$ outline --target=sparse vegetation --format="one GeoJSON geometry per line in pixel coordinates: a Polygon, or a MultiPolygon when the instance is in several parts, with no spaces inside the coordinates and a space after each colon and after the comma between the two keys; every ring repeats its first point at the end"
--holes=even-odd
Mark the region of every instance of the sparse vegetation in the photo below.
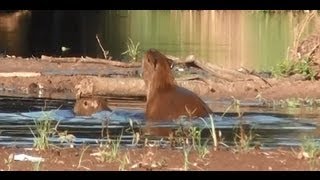
{"type": "Polygon", "coordinates": [[[13,161],[14,157],[14,154],[10,154],[7,159],[4,159],[4,162],[8,169],[6,170],[10,171],[11,169],[11,165],[13,161]]]}
{"type": "Polygon", "coordinates": [[[252,129],[251,129],[247,132],[243,124],[242,125],[242,121],[241,120],[239,124],[235,129],[235,135],[234,139],[235,147],[235,151],[238,152],[244,153],[249,151],[252,147],[253,139],[254,139],[254,135],[252,133],[252,129]]]}
{"type": "Polygon", "coordinates": [[[249,12],[254,13],[260,13],[269,14],[276,15],[274,14],[288,13],[290,12],[295,14],[306,13],[304,14],[310,13],[310,10],[253,10],[249,12]]]}
{"type": "Polygon", "coordinates": [[[58,133],[59,138],[58,139],[60,140],[61,144],[66,143],[72,148],[74,147],[74,141],[76,137],[72,134],[68,134],[68,132],[67,131],[63,131],[65,132],[58,133]]]}
{"type": "Polygon", "coordinates": [[[267,103],[270,105],[268,106],[276,107],[289,108],[306,107],[319,107],[320,105],[320,99],[308,98],[286,98],[288,99],[274,101],[267,103]]]}
{"type": "Polygon", "coordinates": [[[108,139],[106,143],[105,144],[101,144],[99,148],[98,149],[99,152],[98,153],[97,160],[101,162],[112,162],[116,160],[117,160],[119,153],[121,138],[123,136],[121,136],[115,140],[108,139]]]}
{"type": "Polygon", "coordinates": [[[41,165],[42,162],[40,161],[35,161],[37,162],[33,162],[33,171],[40,171],[41,165]]]}
{"type": "Polygon", "coordinates": [[[136,61],[138,60],[138,57],[140,53],[140,47],[139,49],[140,43],[139,41],[137,44],[134,43],[131,38],[128,38],[127,46],[127,50],[126,51],[122,53],[122,55],[126,55],[129,56],[130,60],[135,62],[136,61]]]}
{"type": "Polygon", "coordinates": [[[286,60],[276,65],[272,70],[272,75],[275,77],[287,77],[295,74],[299,74],[303,76],[306,79],[311,80],[315,80],[315,77],[317,73],[314,71],[311,65],[311,61],[307,60],[291,61],[293,60],[286,60]]]}
{"type": "Polygon", "coordinates": [[[190,135],[192,139],[192,146],[193,148],[198,154],[201,158],[204,158],[209,152],[207,142],[208,144],[208,140],[207,140],[204,142],[202,142],[201,134],[202,130],[200,130],[196,127],[192,127],[188,130],[190,131],[190,135]]]}
{"type": "MultiPolygon", "coordinates": [[[[252,146],[252,142],[254,138],[254,136],[252,133],[251,128],[249,132],[246,132],[246,130],[243,123],[243,119],[242,118],[244,113],[241,111],[240,106],[240,100],[237,99],[233,97],[232,96],[233,100],[231,104],[227,109],[228,110],[232,108],[233,107],[237,113],[240,122],[239,123],[235,128],[234,126],[234,139],[235,149],[233,149],[237,152],[248,152],[252,146]]],[[[227,112],[226,110],[223,115],[227,112]]]]}
{"type": "Polygon", "coordinates": [[[77,168],[78,168],[82,167],[87,168],[81,165],[83,157],[83,156],[85,152],[90,146],[88,145],[89,146],[85,146],[82,151],[80,156],[77,168]]]}
{"type": "Polygon", "coordinates": [[[54,126],[53,124],[55,121],[52,117],[50,113],[44,112],[43,111],[43,115],[39,118],[40,119],[34,120],[35,126],[35,132],[30,128],[31,131],[34,137],[34,142],[33,147],[37,148],[35,149],[43,150],[48,149],[50,145],[49,143],[49,139],[54,136],[57,132],[57,127],[59,123],[59,122],[54,126]]]}
{"type": "Polygon", "coordinates": [[[129,119],[129,127],[130,128],[126,129],[126,132],[132,133],[133,136],[132,141],[132,145],[137,145],[139,143],[140,139],[140,135],[142,134],[141,129],[141,124],[137,122],[133,122],[133,120],[131,119],[129,119]],[[139,124],[138,125],[138,130],[136,130],[137,127],[135,127],[135,124],[139,124]]]}
{"type": "Polygon", "coordinates": [[[320,155],[320,144],[316,139],[309,137],[305,137],[302,142],[301,149],[300,157],[301,156],[307,159],[310,165],[311,170],[317,170],[318,164],[318,159],[320,155]]]}
{"type": "Polygon", "coordinates": [[[185,171],[189,170],[189,163],[190,165],[189,158],[189,154],[191,150],[192,146],[191,147],[188,143],[184,143],[183,146],[183,153],[184,161],[183,168],[185,171]]]}
{"type": "Polygon", "coordinates": [[[119,171],[125,171],[128,164],[130,164],[130,160],[127,153],[125,153],[125,155],[121,158],[119,160],[120,164],[119,167],[119,171]]]}

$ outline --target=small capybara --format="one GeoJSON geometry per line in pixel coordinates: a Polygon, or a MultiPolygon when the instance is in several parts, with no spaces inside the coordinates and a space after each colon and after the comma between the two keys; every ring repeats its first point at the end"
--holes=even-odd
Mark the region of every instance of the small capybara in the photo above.
{"type": "MultiPolygon", "coordinates": [[[[145,118],[147,122],[147,128],[150,122],[159,122],[163,121],[176,119],[183,115],[190,117],[190,115],[193,117],[205,117],[212,113],[211,109],[194,93],[191,91],[182,87],[179,87],[176,83],[171,69],[173,61],[169,59],[164,55],[155,49],[150,49],[145,53],[142,66],[143,70],[143,78],[145,82],[147,89],[147,100],[146,107],[145,118]]],[[[168,136],[171,130],[162,128],[156,128],[152,130],[148,127],[147,130],[150,134],[155,135],[168,136]]]]}
{"type": "Polygon", "coordinates": [[[108,104],[107,99],[100,97],[84,97],[86,98],[81,98],[77,99],[74,108],[74,112],[76,115],[83,116],[88,116],[100,111],[111,111],[111,110],[108,106],[108,104]]]}

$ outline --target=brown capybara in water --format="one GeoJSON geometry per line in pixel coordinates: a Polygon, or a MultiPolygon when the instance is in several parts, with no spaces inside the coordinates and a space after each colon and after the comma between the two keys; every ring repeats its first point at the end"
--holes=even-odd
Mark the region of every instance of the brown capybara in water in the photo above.
{"type": "Polygon", "coordinates": [[[106,99],[101,97],[85,97],[87,98],[83,98],[77,99],[74,108],[74,112],[76,115],[83,116],[88,116],[100,111],[110,111],[112,110],[108,107],[108,103],[106,99]]]}
{"type": "MultiPolygon", "coordinates": [[[[194,93],[191,91],[182,87],[176,85],[172,71],[171,72],[172,61],[158,51],[154,49],[149,49],[145,54],[143,61],[143,78],[145,82],[147,89],[147,99],[145,117],[147,125],[153,122],[157,122],[176,119],[183,115],[190,117],[190,111],[193,117],[205,117],[212,113],[211,109],[194,93]]],[[[161,135],[168,136],[171,130],[162,130],[159,128],[152,130],[148,128],[149,133],[153,135],[161,135]]]]}

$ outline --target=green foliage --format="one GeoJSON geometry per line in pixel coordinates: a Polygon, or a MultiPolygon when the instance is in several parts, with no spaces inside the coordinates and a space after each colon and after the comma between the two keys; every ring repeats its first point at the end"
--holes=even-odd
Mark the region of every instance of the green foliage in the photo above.
{"type": "Polygon", "coordinates": [[[312,69],[311,64],[309,60],[302,60],[296,61],[286,60],[278,64],[273,68],[272,69],[272,75],[276,77],[285,77],[290,76],[295,74],[299,74],[303,75],[306,79],[314,80],[316,75],[316,72],[312,69]]]}
{"type": "Polygon", "coordinates": [[[43,113],[43,114],[39,119],[35,120],[34,119],[35,127],[35,132],[31,129],[30,129],[34,137],[34,142],[33,146],[38,149],[43,150],[48,149],[50,145],[49,142],[49,138],[54,136],[57,132],[57,125],[60,123],[58,123],[55,125],[53,125],[54,120],[51,115],[50,113],[43,113]]]}
{"type": "Polygon", "coordinates": [[[248,152],[252,148],[252,144],[255,137],[252,132],[252,129],[251,129],[247,132],[245,129],[243,124],[241,120],[238,126],[239,127],[235,127],[235,136],[234,138],[235,148],[237,152],[248,152]]]}
{"type": "Polygon", "coordinates": [[[108,139],[108,140],[105,144],[101,144],[101,147],[97,150],[99,151],[98,155],[97,160],[101,162],[113,162],[119,159],[118,158],[120,148],[120,144],[122,136],[122,134],[120,137],[115,140],[108,139]]]}
{"type": "Polygon", "coordinates": [[[305,107],[319,107],[320,105],[320,99],[308,98],[290,98],[282,100],[274,101],[268,105],[275,107],[277,106],[282,107],[288,108],[305,107]]]}
{"type": "Polygon", "coordinates": [[[307,158],[309,162],[311,169],[316,169],[316,167],[318,164],[318,159],[320,155],[320,143],[313,138],[309,138],[305,137],[303,140],[301,147],[303,156],[307,158]]]}
{"type": "Polygon", "coordinates": [[[140,53],[141,52],[139,46],[140,46],[140,42],[139,42],[136,44],[135,45],[131,38],[128,38],[127,46],[127,50],[121,54],[123,55],[127,54],[131,60],[132,61],[136,61],[138,60],[138,56],[140,53]]]}

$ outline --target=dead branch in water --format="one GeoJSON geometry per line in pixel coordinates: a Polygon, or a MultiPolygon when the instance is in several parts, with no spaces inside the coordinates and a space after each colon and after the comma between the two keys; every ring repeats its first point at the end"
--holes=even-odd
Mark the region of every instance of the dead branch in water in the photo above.
{"type": "Polygon", "coordinates": [[[105,51],[101,43],[97,34],[96,33],[96,38],[99,45],[103,53],[104,57],[104,59],[106,59],[111,60],[112,58],[113,57],[109,56],[108,57],[109,51],[105,51]]]}

